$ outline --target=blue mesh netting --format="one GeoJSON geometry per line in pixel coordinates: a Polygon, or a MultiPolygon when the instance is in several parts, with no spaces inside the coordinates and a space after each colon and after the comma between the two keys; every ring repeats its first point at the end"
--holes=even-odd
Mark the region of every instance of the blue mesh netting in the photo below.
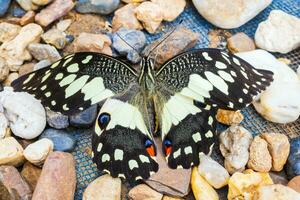
{"type": "MultiPolygon", "coordinates": [[[[100,175],[95,166],[91,160],[91,136],[92,130],[80,130],[74,134],[78,142],[73,154],[76,159],[77,181],[77,187],[75,197],[76,200],[82,200],[82,195],[84,190],[90,182],[100,175]]],[[[253,132],[254,135],[264,131],[274,131],[284,133],[292,137],[296,136],[300,131],[300,125],[299,121],[285,125],[281,125],[268,122],[258,115],[256,111],[250,106],[242,111],[245,117],[244,121],[242,123],[247,129],[253,132]]],[[[175,21],[168,23],[163,23],[166,29],[176,26],[183,19],[182,25],[200,34],[200,39],[195,48],[208,47],[208,32],[215,27],[209,23],[199,15],[197,11],[191,3],[189,3],[185,10],[175,21]]],[[[233,33],[238,32],[243,32],[253,38],[256,29],[259,23],[267,18],[270,12],[275,9],[279,9],[298,17],[300,17],[300,0],[273,0],[273,3],[267,8],[253,19],[238,29],[229,30],[233,33]]],[[[300,63],[300,50],[297,50],[286,55],[279,55],[288,58],[292,61],[291,65],[294,70],[300,63]]],[[[151,35],[146,33],[148,44],[160,37],[162,33],[151,35]]]]}

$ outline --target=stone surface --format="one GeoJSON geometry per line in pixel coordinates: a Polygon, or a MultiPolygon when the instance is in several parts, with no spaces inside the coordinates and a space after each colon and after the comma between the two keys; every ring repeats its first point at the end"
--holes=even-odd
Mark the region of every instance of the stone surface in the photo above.
{"type": "Polygon", "coordinates": [[[230,176],[229,175],[225,168],[217,162],[208,156],[203,154],[201,154],[200,157],[200,163],[198,167],[198,171],[201,176],[204,177],[207,182],[212,186],[217,189],[221,188],[227,184],[230,176]]]}
{"type": "Polygon", "coordinates": [[[31,200],[32,194],[30,187],[26,182],[21,176],[16,168],[12,166],[8,166],[2,165],[4,166],[0,166],[0,199],[7,200],[18,200],[16,199],[24,200],[31,200]]]}
{"type": "Polygon", "coordinates": [[[20,25],[22,26],[26,25],[30,23],[33,23],[34,22],[35,12],[33,11],[28,11],[20,20],[20,25]]]}
{"type": "Polygon", "coordinates": [[[272,179],[274,184],[278,184],[287,185],[288,182],[287,175],[283,169],[281,172],[269,172],[269,174],[272,179]]]}
{"type": "Polygon", "coordinates": [[[254,41],[247,35],[245,33],[241,32],[239,33],[237,33],[231,37],[227,39],[227,46],[229,50],[233,53],[244,52],[251,51],[256,49],[254,41]]]}
{"type": "Polygon", "coordinates": [[[300,175],[300,137],[297,137],[290,140],[290,154],[288,158],[287,167],[287,173],[290,179],[296,176],[300,175]]]}
{"type": "Polygon", "coordinates": [[[94,52],[103,53],[108,55],[112,55],[112,51],[110,47],[111,43],[111,41],[109,37],[105,35],[101,34],[83,33],[81,33],[78,38],[77,37],[73,43],[72,44],[74,53],[75,52],[83,52],[87,51],[90,52],[94,52]]]}
{"type": "Polygon", "coordinates": [[[297,176],[295,177],[288,182],[288,187],[292,188],[293,189],[299,193],[300,193],[300,176],[297,176]]]}
{"type": "Polygon", "coordinates": [[[203,199],[212,200],[219,200],[217,192],[213,189],[213,188],[199,173],[196,167],[194,167],[192,171],[191,180],[191,186],[194,196],[196,200],[205,200],[203,199]]]}
{"type": "Polygon", "coordinates": [[[139,21],[141,21],[145,29],[150,33],[155,33],[163,20],[164,15],[163,14],[164,12],[160,6],[152,2],[147,1],[142,3],[136,8],[135,9],[136,16],[139,21]]]}
{"type": "Polygon", "coordinates": [[[53,150],[53,142],[50,140],[46,138],[43,138],[27,146],[23,153],[25,158],[30,162],[35,165],[40,166],[43,164],[50,152],[51,153],[53,150]]]}
{"type": "Polygon", "coordinates": [[[30,0],[35,4],[40,6],[44,6],[48,4],[54,0],[30,0]]]}
{"type": "Polygon", "coordinates": [[[44,42],[48,44],[50,44],[54,46],[58,49],[63,49],[66,45],[68,42],[67,37],[66,39],[66,35],[63,31],[53,28],[55,29],[51,29],[46,32],[41,36],[44,42]]]}
{"type": "Polygon", "coordinates": [[[52,46],[47,44],[33,43],[28,46],[28,49],[31,55],[36,59],[40,61],[43,60],[49,60],[50,62],[54,62],[60,59],[61,59],[61,57],[59,53],[56,49],[56,48],[52,46]]]}
{"type": "MultiPolygon", "coordinates": [[[[195,46],[199,38],[199,34],[185,28],[178,28],[163,42],[151,53],[150,57],[154,59],[155,60],[157,65],[160,65],[166,61],[182,52],[195,46]]],[[[143,52],[144,55],[148,55],[150,51],[154,47],[169,33],[166,33],[166,34],[146,47],[143,52]]],[[[155,67],[158,68],[158,66],[155,67]]]]}
{"type": "Polygon", "coordinates": [[[255,172],[252,170],[247,170],[243,173],[237,172],[233,174],[229,180],[228,185],[229,186],[228,191],[228,200],[245,199],[255,199],[254,196],[258,187],[265,185],[270,185],[274,183],[268,174],[269,173],[265,173],[255,172]]]}
{"type": "Polygon", "coordinates": [[[263,139],[265,139],[266,140],[268,144],[268,148],[270,153],[272,157],[272,170],[275,171],[281,171],[283,168],[288,158],[290,151],[290,145],[289,140],[287,136],[283,134],[273,133],[265,133],[261,135],[263,139]]]}
{"type": "Polygon", "coordinates": [[[272,166],[272,158],[268,150],[268,144],[265,140],[258,136],[256,136],[252,142],[250,146],[250,151],[248,165],[247,163],[248,168],[252,169],[259,172],[268,172],[271,170],[272,166]]]}
{"type": "Polygon", "coordinates": [[[121,180],[118,178],[113,178],[109,175],[104,175],[100,177],[99,177],[90,183],[83,193],[83,200],[96,200],[100,199],[107,200],[119,200],[121,196],[121,180]]]}
{"type": "Polygon", "coordinates": [[[255,36],[255,41],[257,46],[268,51],[273,52],[287,53],[295,49],[300,46],[300,18],[295,17],[280,10],[273,10],[266,21],[260,23],[256,31],[255,36]]]}
{"type": "Polygon", "coordinates": [[[34,192],[32,200],[61,200],[74,199],[74,194],[76,186],[76,179],[75,162],[74,158],[71,154],[62,152],[52,152],[47,158],[43,168],[39,179],[34,192]]]}
{"type": "Polygon", "coordinates": [[[121,0],[96,0],[98,1],[92,0],[78,0],[76,4],[76,11],[80,13],[95,13],[104,15],[112,13],[112,12],[118,8],[120,1],[121,0]]]}
{"type": "Polygon", "coordinates": [[[299,79],[297,75],[289,66],[284,63],[279,61],[271,54],[263,50],[257,50],[253,51],[235,54],[240,57],[256,68],[260,69],[271,70],[274,74],[274,80],[271,85],[268,89],[261,93],[253,102],[255,109],[266,119],[273,122],[280,123],[287,123],[292,122],[298,119],[300,114],[300,102],[296,99],[300,99],[300,92],[299,94],[300,86],[299,79]]]}
{"type": "Polygon", "coordinates": [[[0,81],[2,81],[6,79],[8,77],[9,73],[9,67],[6,62],[4,58],[0,57],[0,81]]]}
{"type": "Polygon", "coordinates": [[[19,76],[20,76],[24,75],[33,71],[35,63],[34,62],[30,62],[30,63],[23,64],[19,69],[19,76]]]}
{"type": "Polygon", "coordinates": [[[279,184],[274,184],[276,185],[266,185],[259,187],[256,193],[254,198],[257,200],[271,200],[269,199],[276,200],[299,200],[300,198],[300,194],[297,192],[290,188],[279,184]]]}
{"type": "Polygon", "coordinates": [[[17,4],[13,4],[11,7],[11,12],[9,13],[13,14],[11,15],[17,18],[19,18],[25,15],[26,13],[27,12],[23,9],[17,4]]]}
{"type": "Polygon", "coordinates": [[[140,184],[131,189],[128,194],[129,198],[133,200],[142,200],[146,199],[153,200],[161,200],[163,196],[163,195],[154,190],[145,184],[140,184]]]}
{"type": "Polygon", "coordinates": [[[241,26],[253,18],[259,13],[267,7],[273,0],[239,0],[237,1],[225,0],[220,3],[219,0],[192,0],[199,13],[208,21],[218,27],[226,29],[230,29],[237,28],[241,26]]]}
{"type": "Polygon", "coordinates": [[[1,22],[3,23],[0,23],[0,43],[7,42],[11,40],[17,36],[21,29],[22,28],[18,25],[13,24],[5,22],[1,22]]]}
{"type": "Polygon", "coordinates": [[[31,191],[34,191],[35,188],[38,180],[40,176],[42,169],[34,165],[29,162],[25,162],[25,163],[22,169],[21,174],[22,176],[29,185],[31,189],[31,191]]]}
{"type": "Polygon", "coordinates": [[[135,14],[135,8],[138,6],[134,4],[128,4],[116,10],[114,16],[112,20],[112,31],[114,32],[121,28],[121,27],[132,30],[139,30],[143,29],[142,25],[141,24],[138,20],[135,14]]]}
{"type": "Polygon", "coordinates": [[[40,137],[40,139],[45,138],[46,138],[50,139],[53,143],[54,145],[53,150],[56,151],[65,151],[69,152],[73,150],[75,147],[76,142],[75,138],[66,131],[62,130],[58,130],[50,128],[49,129],[45,129],[45,130],[40,137]]]}
{"type": "Polygon", "coordinates": [[[46,67],[52,64],[52,62],[50,60],[46,59],[47,60],[42,60],[35,64],[33,68],[33,71],[35,71],[46,67]]]}
{"type": "Polygon", "coordinates": [[[59,30],[63,32],[65,31],[69,28],[72,23],[72,19],[63,19],[65,20],[61,20],[55,25],[57,30],[59,30]]]}
{"type": "Polygon", "coordinates": [[[216,117],[217,121],[223,124],[228,125],[239,124],[243,121],[244,117],[241,113],[240,111],[234,111],[228,110],[218,109],[216,117]]]}
{"type": "Polygon", "coordinates": [[[172,21],[176,19],[183,11],[186,5],[186,0],[150,0],[153,2],[157,4],[163,11],[163,20],[170,21],[172,21]]]}
{"type": "Polygon", "coordinates": [[[63,129],[68,127],[69,125],[69,117],[60,113],[55,112],[48,109],[46,109],[46,113],[47,121],[48,125],[56,129],[63,129]]]}
{"type": "Polygon", "coordinates": [[[143,32],[142,31],[134,30],[129,30],[124,28],[120,28],[116,33],[114,33],[112,38],[113,44],[113,48],[118,51],[119,54],[122,55],[127,56],[127,59],[133,63],[138,63],[141,59],[140,55],[139,54],[142,50],[146,43],[146,38],[143,32]],[[124,40],[129,44],[127,44],[122,40],[124,40]]]}
{"type": "Polygon", "coordinates": [[[17,136],[26,139],[32,139],[40,135],[44,129],[46,125],[46,116],[45,111],[43,107],[40,102],[41,101],[36,100],[33,96],[27,93],[23,92],[14,92],[7,89],[0,93],[0,103],[6,111],[4,113],[10,123],[10,127],[13,133],[17,136]]]}
{"type": "Polygon", "coordinates": [[[17,166],[21,165],[24,161],[23,153],[23,149],[22,147],[15,138],[11,137],[6,137],[8,138],[1,139],[0,142],[0,165],[10,165],[17,166]]]}
{"type": "MultiPolygon", "coordinates": [[[[38,42],[42,33],[43,33],[43,29],[38,25],[33,23],[31,23],[27,25],[23,27],[22,27],[18,35],[12,40],[3,43],[0,47],[0,53],[2,57],[5,57],[6,61],[9,66],[18,66],[22,65],[24,61],[29,60],[32,58],[30,54],[27,49],[26,49],[29,44],[34,42],[38,42]]],[[[19,69],[17,68],[13,69],[15,70],[10,69],[13,71],[17,71],[19,69]]]]}
{"type": "Polygon", "coordinates": [[[161,200],[184,200],[181,198],[173,197],[167,196],[163,196],[163,199],[161,200]]]}
{"type": "Polygon", "coordinates": [[[70,116],[70,124],[75,127],[83,128],[87,128],[93,126],[98,113],[97,106],[96,104],[89,107],[89,108],[84,111],[81,112],[75,115],[70,116]]]}
{"type": "Polygon", "coordinates": [[[252,141],[252,134],[247,130],[241,126],[233,125],[226,130],[220,134],[220,149],[222,154],[225,158],[225,159],[224,163],[225,167],[230,174],[232,174],[237,171],[242,171],[244,170],[249,158],[249,152],[248,150],[250,145],[252,141]]]}
{"type": "Polygon", "coordinates": [[[47,26],[56,20],[67,14],[75,5],[75,3],[71,0],[54,0],[50,5],[45,8],[41,10],[42,11],[35,16],[35,21],[39,24],[43,26],[47,26]]]}
{"type": "Polygon", "coordinates": [[[0,112],[0,140],[6,137],[8,137],[10,132],[9,123],[4,114],[0,112]]]}
{"type": "Polygon", "coordinates": [[[0,0],[0,17],[4,16],[6,13],[10,5],[11,1],[12,0],[0,0]]]}
{"type": "Polygon", "coordinates": [[[27,11],[34,10],[38,9],[38,6],[34,4],[31,0],[16,0],[21,7],[25,10],[27,11]]]}
{"type": "Polygon", "coordinates": [[[13,81],[19,77],[19,74],[16,72],[12,72],[14,73],[10,73],[7,77],[3,83],[4,86],[10,86],[13,81]]]}

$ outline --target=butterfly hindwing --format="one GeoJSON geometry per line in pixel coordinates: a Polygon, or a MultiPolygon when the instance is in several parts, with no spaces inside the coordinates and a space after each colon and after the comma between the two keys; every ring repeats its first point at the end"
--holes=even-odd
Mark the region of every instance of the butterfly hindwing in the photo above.
{"type": "Polygon", "coordinates": [[[116,94],[126,91],[131,83],[136,81],[137,79],[135,71],[128,65],[110,56],[104,54],[94,53],[82,53],[82,52],[67,56],[47,67],[25,75],[13,82],[12,85],[16,91],[25,91],[32,94],[44,104],[47,107],[54,111],[61,112],[65,114],[73,114],[82,111],[90,106],[116,94]]]}

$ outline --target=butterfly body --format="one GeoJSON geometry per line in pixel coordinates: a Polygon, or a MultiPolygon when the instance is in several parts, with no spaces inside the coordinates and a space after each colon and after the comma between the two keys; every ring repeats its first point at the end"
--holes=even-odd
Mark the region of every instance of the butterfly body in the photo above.
{"type": "Polygon", "coordinates": [[[172,168],[188,168],[199,163],[199,154],[209,152],[216,140],[215,133],[216,122],[215,115],[218,108],[237,110],[247,106],[253,98],[266,88],[272,80],[272,72],[255,69],[243,60],[235,56],[216,49],[200,49],[183,53],[174,57],[162,65],[158,71],[154,71],[154,61],[146,57],[142,59],[139,73],[126,63],[107,55],[94,53],[78,53],[68,56],[45,68],[26,75],[12,83],[16,91],[26,91],[34,95],[47,107],[55,111],[70,115],[81,111],[93,104],[101,102],[102,106],[95,123],[95,133],[92,139],[93,160],[100,170],[110,174],[114,177],[119,177],[134,181],[147,178],[158,170],[156,159],[156,151],[161,151],[165,154],[168,165],[172,168]],[[161,136],[162,150],[155,148],[154,135],[161,136]]]}

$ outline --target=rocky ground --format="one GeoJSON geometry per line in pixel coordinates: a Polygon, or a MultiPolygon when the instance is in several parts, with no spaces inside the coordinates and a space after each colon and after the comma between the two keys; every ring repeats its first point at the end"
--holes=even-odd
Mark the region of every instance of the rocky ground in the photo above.
{"type": "MultiPolygon", "coordinates": [[[[299,129],[293,130],[286,127],[293,123],[299,123],[300,107],[300,71],[296,72],[290,66],[292,61],[285,58],[288,53],[300,51],[300,18],[279,10],[273,10],[267,19],[259,24],[253,38],[242,32],[231,31],[248,22],[271,4],[273,0],[241,0],[237,3],[230,0],[223,0],[221,5],[218,0],[149,0],[101,0],[97,1],[89,0],[0,0],[0,79],[1,83],[0,102],[0,199],[7,200],[26,199],[41,200],[70,200],[75,199],[94,200],[98,199],[169,200],[183,199],[210,200],[220,199],[239,200],[245,199],[258,200],[300,200],[300,163],[299,150],[300,144],[299,129]],[[254,108],[266,122],[274,124],[284,124],[286,135],[272,128],[256,133],[241,124],[248,117],[239,111],[219,110],[216,117],[222,126],[223,131],[219,134],[219,144],[211,155],[200,155],[201,164],[189,170],[170,170],[165,163],[163,157],[159,155],[160,170],[141,185],[131,186],[117,178],[113,178],[108,175],[93,177],[93,181],[81,183],[75,164],[81,162],[74,157],[74,149],[79,145],[73,133],[82,130],[92,130],[100,106],[95,105],[76,115],[66,116],[44,108],[39,101],[29,94],[13,92],[10,85],[13,80],[25,74],[45,67],[71,53],[86,51],[103,53],[115,56],[123,56],[134,65],[140,63],[139,53],[148,51],[159,42],[171,29],[164,29],[164,24],[174,21],[189,6],[194,6],[202,17],[214,26],[207,35],[210,48],[222,48],[235,54],[248,62],[256,68],[274,71],[274,81],[270,87],[253,101],[254,108]],[[84,186],[88,185],[82,196],[75,196],[75,190],[84,186]],[[161,35],[153,43],[147,43],[148,35],[161,35]],[[132,50],[120,37],[136,49],[132,50]]],[[[159,65],[181,52],[194,47],[202,34],[184,27],[178,27],[170,37],[161,44],[154,52],[157,70],[159,65]]],[[[91,156],[91,147],[86,147],[86,154],[91,156]]],[[[81,173],[87,177],[91,172],[87,170],[81,173]]]]}

